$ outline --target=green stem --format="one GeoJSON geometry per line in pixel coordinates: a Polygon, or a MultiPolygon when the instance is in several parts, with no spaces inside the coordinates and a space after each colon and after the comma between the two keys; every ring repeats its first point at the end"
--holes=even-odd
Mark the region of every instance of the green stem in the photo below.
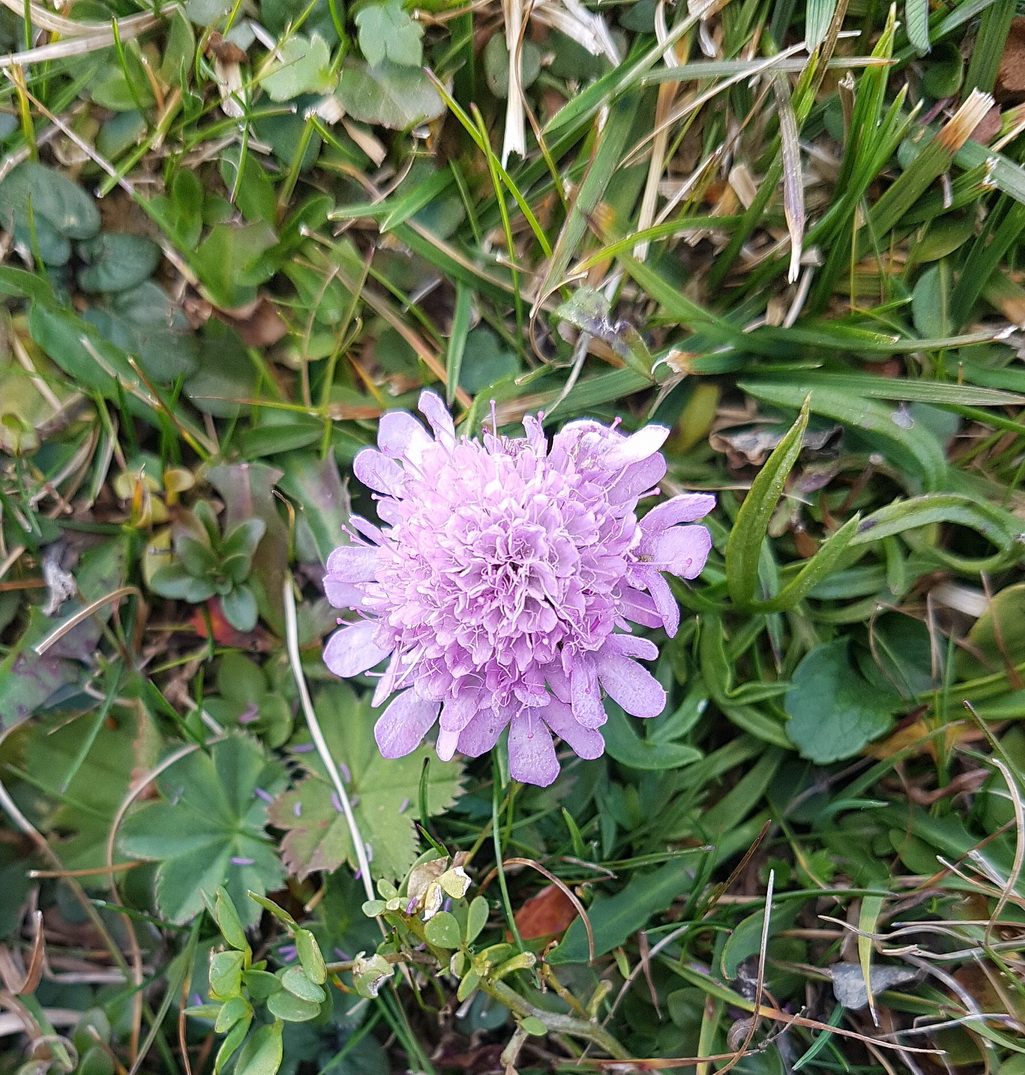
{"type": "Polygon", "coordinates": [[[620,1043],[598,1023],[564,1014],[552,1012],[534,1005],[501,981],[491,981],[481,978],[479,988],[503,1004],[522,1019],[532,1017],[541,1021],[551,1033],[565,1034],[588,1041],[616,1059],[627,1061],[633,1059],[620,1043]]]}

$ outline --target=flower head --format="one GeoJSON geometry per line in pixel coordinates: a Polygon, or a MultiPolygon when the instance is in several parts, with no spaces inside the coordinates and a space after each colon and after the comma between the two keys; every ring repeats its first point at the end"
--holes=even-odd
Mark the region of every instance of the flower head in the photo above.
{"type": "Polygon", "coordinates": [[[682,494],[660,504],[638,520],[637,501],[656,492],[667,466],[659,451],[669,430],[651,425],[630,436],[591,420],[570,422],[548,445],[538,417],[524,418],[524,438],[511,439],[485,432],[481,441],[457,437],[451,417],[437,394],[425,390],[418,401],[434,437],[409,412],[389,411],[381,417],[377,449],[365,449],[355,457],[354,474],[378,494],[381,527],[353,516],[354,543],[336,549],[329,558],[324,588],[333,606],[355,610],[360,619],[343,625],[326,643],[323,660],[340,677],[355,676],[388,659],[374,696],[375,706],[398,692],[376,724],[376,742],[386,758],[411,753],[440,718],[436,752],[446,761],[457,751],[476,757],[492,748],[508,726],[510,773],[515,779],[546,786],[559,774],[552,732],[583,758],[597,758],[605,747],[599,729],[606,719],[601,689],[631,715],[651,718],[663,710],[666,692],[636,658],[653,659],[658,651],[653,642],[630,633],[632,623],[676,633],[680,613],[662,571],[692,580],[703,570],[712,542],[707,528],[693,524],[715,506],[711,494],[682,494]]]}

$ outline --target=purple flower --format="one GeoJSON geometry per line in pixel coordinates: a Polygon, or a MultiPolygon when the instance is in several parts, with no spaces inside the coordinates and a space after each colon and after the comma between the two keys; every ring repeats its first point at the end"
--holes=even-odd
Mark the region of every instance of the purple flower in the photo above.
{"type": "Polygon", "coordinates": [[[692,524],[713,509],[715,498],[706,494],[681,494],[636,517],[637,500],[655,493],[667,467],[659,451],[669,431],[653,425],[629,436],[590,420],[570,422],[548,445],[538,416],[524,418],[525,438],[512,439],[485,432],[482,441],[457,438],[452,419],[437,394],[425,390],[418,403],[434,433],[433,438],[409,412],[391,411],[380,418],[379,449],[365,449],[355,457],[354,474],[378,494],[381,527],[353,516],[354,543],[333,551],[324,584],[332,605],[357,611],[359,620],[343,625],[327,642],[323,660],[338,677],[356,676],[388,659],[374,696],[374,706],[400,691],[376,723],[375,735],[382,754],[392,759],[412,752],[441,717],[436,752],[445,761],[458,751],[476,757],[493,747],[507,726],[511,776],[546,787],[559,773],[552,732],[583,758],[597,758],[605,747],[598,729],[606,720],[601,689],[634,717],[652,717],[663,711],[666,693],[637,660],[657,657],[655,643],[630,633],[632,623],[676,633],[681,615],[662,571],[692,580],[702,571],[712,543],[707,528],[692,524]]]}

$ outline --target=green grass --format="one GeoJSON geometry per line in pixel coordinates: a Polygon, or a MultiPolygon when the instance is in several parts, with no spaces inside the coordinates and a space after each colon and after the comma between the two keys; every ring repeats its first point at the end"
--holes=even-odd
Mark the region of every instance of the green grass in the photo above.
{"type": "Polygon", "coordinates": [[[1002,0],[899,6],[733,0],[710,12],[637,2],[534,9],[519,33],[527,154],[505,152],[508,64],[502,6],[195,1],[151,15],[126,0],[79,3],[61,12],[8,0],[0,11],[0,106],[0,295],[0,941],[4,946],[0,1071],[36,1073],[593,1071],[644,1059],[644,1070],[744,1073],[1024,1071],[1025,593],[1025,376],[1021,369],[1025,193],[1020,108],[1000,64],[1017,9],[1002,0]],[[544,410],[549,433],[575,417],[668,425],[666,492],[714,491],[713,552],[699,580],[673,584],[684,622],[652,668],[670,698],[662,716],[635,722],[612,705],[603,758],[585,762],[564,751],[562,776],[547,790],[511,782],[504,754],[440,763],[429,749],[389,763],[372,747],[371,679],[335,680],[320,659],[336,616],[322,598],[323,565],[352,511],[376,511],[350,469],[386,409],[412,407],[422,386],[438,389],[467,435],[544,410]]]}

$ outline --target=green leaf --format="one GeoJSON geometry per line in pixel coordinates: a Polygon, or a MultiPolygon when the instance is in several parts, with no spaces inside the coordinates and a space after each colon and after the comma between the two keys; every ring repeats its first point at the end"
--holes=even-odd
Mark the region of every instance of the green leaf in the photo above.
{"type": "Polygon", "coordinates": [[[327,979],[326,965],[319,945],[313,934],[308,929],[297,929],[294,936],[298,958],[307,978],[316,985],[323,985],[327,979]]]}
{"type": "MultiPolygon", "coordinates": [[[[252,1007],[246,1005],[249,1012],[233,1023],[218,1051],[215,1060],[214,1071],[217,1075],[246,1038],[253,1019],[252,1007]]],[[[224,1007],[223,1011],[234,1002],[230,1001],[224,1007]]],[[[244,1003],[244,999],[240,997],[235,999],[244,1003]]],[[[220,1032],[218,1024],[214,1027],[220,1032]]]]}
{"type": "Polygon", "coordinates": [[[277,1020],[272,1024],[259,1027],[246,1042],[239,1056],[234,1070],[236,1075],[276,1075],[283,1059],[283,1045],[282,1041],[283,1023],[277,1020]]]}
{"type": "Polygon", "coordinates": [[[78,254],[87,263],[78,273],[78,282],[83,291],[108,292],[122,291],[135,286],[151,276],[160,262],[161,254],[159,246],[150,239],[135,234],[104,233],[78,245],[78,254]]]}
{"type": "Polygon", "coordinates": [[[312,1003],[319,1004],[325,1000],[327,995],[323,988],[309,979],[301,966],[292,966],[285,970],[281,977],[283,989],[299,999],[312,1003]]]}
{"type": "Polygon", "coordinates": [[[332,453],[321,459],[309,452],[297,452],[279,459],[284,474],[278,485],[293,501],[296,509],[296,537],[297,555],[301,562],[319,561],[325,565],[331,552],[345,541],[342,529],[351,514],[351,506],[348,491],[342,480],[338,465],[332,453]]]}
{"type": "Polygon", "coordinates": [[[208,479],[224,500],[226,510],[223,525],[229,530],[247,519],[261,519],[267,528],[252,558],[252,567],[245,584],[252,589],[260,615],[280,634],[284,629],[282,596],[285,572],[289,558],[289,532],[278,513],[275,486],[282,472],[263,463],[243,463],[238,464],[220,464],[210,469],[208,479]]]}
{"type": "MultiPolygon", "coordinates": [[[[602,729],[608,755],[624,765],[644,771],[664,771],[683,767],[701,759],[703,753],[692,745],[675,741],[677,735],[671,729],[673,725],[680,726],[679,713],[662,715],[649,720],[639,721],[627,717],[619,705],[609,701],[605,704],[608,720],[602,729]]],[[[692,699],[695,720],[703,707],[701,699],[692,699]]],[[[687,735],[688,725],[681,728],[679,736],[687,735]]]]}
{"type": "MultiPolygon", "coordinates": [[[[594,935],[595,956],[601,956],[622,944],[635,932],[646,925],[651,915],[669,907],[673,900],[690,888],[689,866],[678,860],[669,862],[653,873],[637,873],[621,892],[612,897],[597,896],[587,911],[594,935]]],[[[572,923],[563,940],[549,955],[551,965],[588,962],[587,932],[580,918],[572,923]]]]}
{"type": "Polygon", "coordinates": [[[250,950],[238,912],[230,896],[221,885],[217,890],[214,903],[214,916],[220,930],[226,941],[234,948],[248,955],[250,950]]]}
{"type": "Polygon", "coordinates": [[[446,107],[422,68],[401,66],[386,60],[374,67],[350,61],[344,67],[336,95],[347,114],[360,121],[397,130],[405,130],[443,114],[446,107]]]}
{"type": "Polygon", "coordinates": [[[209,972],[210,994],[214,999],[227,1000],[239,994],[241,986],[244,955],[241,951],[231,950],[212,954],[209,972]]]}
{"type": "Polygon", "coordinates": [[[880,405],[871,399],[852,397],[849,392],[820,387],[810,380],[803,382],[794,380],[789,383],[759,379],[741,381],[738,387],[759,399],[784,407],[801,407],[809,398],[811,412],[840,422],[863,434],[893,461],[894,466],[902,472],[910,471],[913,478],[921,481],[927,491],[942,489],[946,485],[947,465],[942,447],[935,437],[919,423],[909,428],[894,420],[894,408],[880,405]]]}
{"type": "Polygon", "coordinates": [[[222,884],[234,903],[244,926],[254,925],[260,910],[246,895],[249,888],[261,894],[280,885],[284,875],[274,849],[264,830],[266,809],[256,789],[271,793],[282,786],[287,775],[279,762],[267,760],[255,740],[235,734],[212,746],[209,754],[197,750],[168,768],[158,781],[165,800],[144,807],[127,818],[121,830],[121,847],[127,855],[158,860],[156,896],[159,911],[172,923],[183,925],[203,909],[202,892],[212,893],[222,884]]]}
{"type": "Polygon", "coordinates": [[[861,520],[859,516],[854,516],[838,530],[828,537],[816,553],[776,595],[762,602],[755,602],[752,607],[760,611],[771,612],[788,611],[801,601],[824,579],[831,574],[858,532],[861,520]]]}
{"type": "Polygon", "coordinates": [[[252,1007],[244,997],[240,995],[232,997],[224,1003],[217,1015],[214,1029],[218,1033],[225,1033],[240,1021],[252,1016],[252,1007]]]}
{"type": "Polygon", "coordinates": [[[929,0],[905,0],[905,14],[906,30],[909,42],[920,56],[930,52],[929,16],[930,12],[929,0]]]}
{"type": "Polygon", "coordinates": [[[265,255],[277,243],[277,236],[267,223],[261,222],[242,225],[226,223],[216,225],[191,256],[190,260],[212,302],[223,309],[234,309],[248,304],[257,298],[258,286],[273,275],[275,267],[265,255]]]}
{"type": "Polygon", "coordinates": [[[1025,661],[1025,582],[1003,588],[991,598],[985,611],[974,623],[967,636],[968,647],[958,652],[958,666],[963,678],[988,675],[1025,661]]]}
{"type": "MultiPolygon", "coordinates": [[[[32,161],[19,164],[0,183],[0,225],[12,231],[17,241],[32,249],[33,226],[38,230],[41,220],[62,240],[82,240],[92,238],[100,230],[100,216],[94,200],[84,189],[57,171],[32,161]]],[[[62,241],[61,248],[68,250],[63,259],[53,260],[51,264],[64,264],[71,249],[62,241]]]]}
{"type": "Polygon", "coordinates": [[[400,0],[386,0],[363,8],[356,13],[355,20],[358,30],[359,47],[370,65],[375,66],[386,59],[396,64],[411,67],[421,67],[423,60],[422,38],[423,27],[405,11],[400,0]]]}
{"type": "Polygon", "coordinates": [[[729,537],[725,557],[727,583],[731,599],[740,606],[747,604],[755,597],[758,581],[758,570],[760,551],[768,530],[768,525],[784,488],[788,476],[800,453],[809,415],[809,404],[806,399],[796,422],[774,450],[755,479],[741,506],[729,537]]]}
{"type": "Polygon", "coordinates": [[[334,87],[336,77],[332,75],[329,48],[321,36],[315,33],[309,38],[297,33],[283,41],[277,49],[274,61],[260,82],[272,101],[288,101],[307,93],[329,93],[334,87]]]}
{"type": "Polygon", "coordinates": [[[837,8],[837,0],[807,0],[805,24],[805,38],[809,52],[819,46],[824,40],[837,8]]]}
{"type": "Polygon", "coordinates": [[[942,261],[925,270],[918,279],[912,292],[911,305],[912,318],[916,329],[924,338],[936,338],[948,335],[951,330],[950,311],[950,268],[942,261]]]}
{"type": "Polygon", "coordinates": [[[445,911],[439,911],[429,919],[424,928],[426,938],[429,944],[440,948],[451,949],[458,948],[462,940],[462,932],[455,916],[445,911]]]}
{"type": "Polygon", "coordinates": [[[868,743],[886,732],[891,726],[896,700],[893,694],[873,686],[855,668],[849,652],[849,640],[845,638],[817,646],[802,659],[792,677],[793,688],[785,696],[785,709],[790,718],[786,731],[802,756],[821,765],[855,755],[868,743]]]}
{"type": "MultiPolygon", "coordinates": [[[[424,745],[402,759],[382,759],[372,733],[376,718],[366,701],[356,703],[350,689],[340,682],[322,690],[316,700],[318,714],[327,736],[332,756],[352,776],[346,782],[358,828],[369,847],[371,869],[375,878],[403,878],[417,856],[417,838],[413,822],[419,815],[416,792],[425,758],[432,759],[428,775],[427,806],[432,815],[445,811],[461,793],[462,764],[457,761],[439,762],[432,747],[424,745]]],[[[295,788],[283,794],[268,810],[272,824],[287,831],[280,847],[286,866],[301,879],[316,871],[332,871],[346,861],[354,866],[358,864],[347,824],[330,784],[318,767],[295,788]]]]}
{"type": "Polygon", "coordinates": [[[471,902],[468,908],[464,939],[467,944],[472,944],[484,929],[490,915],[490,908],[485,897],[477,896],[471,902]]]}

